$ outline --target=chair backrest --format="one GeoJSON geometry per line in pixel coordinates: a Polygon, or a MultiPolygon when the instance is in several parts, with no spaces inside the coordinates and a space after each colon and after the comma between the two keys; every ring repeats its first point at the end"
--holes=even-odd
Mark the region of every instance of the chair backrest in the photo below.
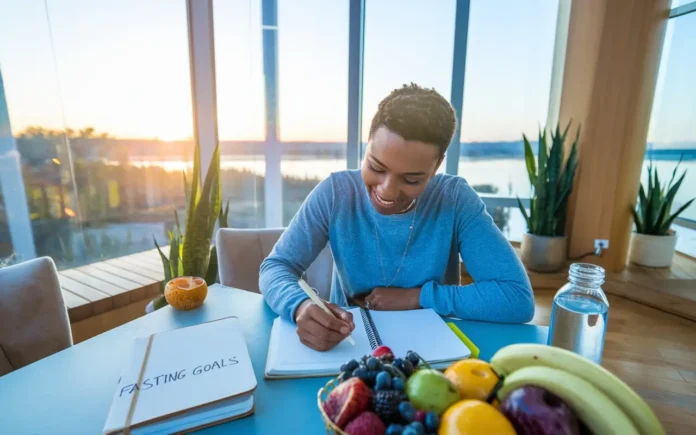
{"type": "Polygon", "coordinates": [[[0,269],[0,376],[67,348],[73,344],[69,319],[58,279],[57,271],[53,260],[47,256],[0,269]]]}
{"type": "MultiPolygon", "coordinates": [[[[261,263],[268,256],[284,229],[236,229],[224,228],[217,231],[216,244],[218,256],[218,271],[221,284],[236,288],[259,293],[258,281],[261,263]]],[[[306,272],[306,280],[309,285],[317,290],[322,298],[329,300],[330,296],[333,270],[333,258],[328,243],[310,266],[306,272]]]]}

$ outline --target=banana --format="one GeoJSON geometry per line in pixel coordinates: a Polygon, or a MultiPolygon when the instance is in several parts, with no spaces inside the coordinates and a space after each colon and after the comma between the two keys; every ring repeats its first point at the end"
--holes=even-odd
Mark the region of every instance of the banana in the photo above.
{"type": "Polygon", "coordinates": [[[585,425],[596,435],[614,434],[619,435],[639,435],[638,431],[628,416],[608,397],[601,391],[588,382],[576,376],[559,369],[540,366],[529,366],[515,371],[504,379],[502,388],[498,391],[498,397],[501,401],[515,389],[528,385],[541,387],[563,399],[575,412],[585,425]]]}
{"type": "Polygon", "coordinates": [[[537,344],[515,344],[500,349],[491,359],[491,364],[495,371],[500,375],[506,376],[528,366],[543,366],[559,369],[581,378],[588,382],[600,390],[614,402],[633,422],[641,435],[665,435],[664,429],[648,404],[632,389],[625,383],[605,368],[575,353],[561,348],[537,344]]]}

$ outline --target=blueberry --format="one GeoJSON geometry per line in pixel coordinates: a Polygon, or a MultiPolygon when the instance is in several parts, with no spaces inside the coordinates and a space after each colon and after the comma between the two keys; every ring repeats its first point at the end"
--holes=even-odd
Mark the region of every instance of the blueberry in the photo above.
{"type": "Polygon", "coordinates": [[[391,382],[392,384],[391,376],[386,371],[382,371],[377,374],[376,379],[376,384],[375,388],[378,390],[386,390],[391,388],[391,382]]]}
{"type": "Polygon", "coordinates": [[[408,377],[413,373],[413,369],[414,369],[413,365],[410,360],[407,359],[403,361],[403,367],[402,372],[408,377]]]}
{"type": "Polygon", "coordinates": [[[399,404],[399,411],[402,417],[408,422],[412,422],[415,418],[416,410],[414,406],[408,401],[404,401],[399,404]]]}
{"type": "Polygon", "coordinates": [[[438,415],[434,412],[431,411],[426,414],[425,421],[425,428],[426,428],[428,432],[436,432],[439,426],[439,419],[438,415]]]}
{"type": "Polygon", "coordinates": [[[382,365],[378,359],[374,357],[372,357],[367,360],[367,368],[372,371],[375,370],[373,371],[381,370],[382,366],[382,365]]]}
{"type": "Polygon", "coordinates": [[[353,371],[352,376],[358,378],[367,384],[369,381],[369,372],[366,370],[362,368],[358,368],[353,371]]]}
{"type": "Polygon", "coordinates": [[[420,361],[420,357],[417,353],[412,351],[408,351],[406,357],[412,364],[414,367],[418,365],[420,361]]]}
{"type": "MultiPolygon", "coordinates": [[[[419,435],[425,435],[425,429],[421,423],[416,421],[411,423],[405,428],[407,429],[412,428],[414,432],[412,433],[419,435]]],[[[405,435],[406,431],[404,431],[405,435]]]]}
{"type": "Polygon", "coordinates": [[[352,377],[352,373],[347,371],[343,371],[345,372],[342,372],[339,378],[339,384],[348,380],[352,377]]]}
{"type": "Polygon", "coordinates": [[[405,391],[404,384],[402,378],[398,377],[396,377],[392,379],[392,387],[394,390],[401,391],[405,391]]]}
{"type": "Polygon", "coordinates": [[[400,358],[396,358],[392,364],[393,367],[403,372],[403,364],[404,360],[400,358]]]}
{"type": "Polygon", "coordinates": [[[413,426],[412,428],[409,424],[409,426],[406,426],[403,430],[402,435],[419,435],[417,431],[413,426]]]}
{"type": "Polygon", "coordinates": [[[386,431],[386,435],[402,435],[403,430],[404,428],[402,425],[393,423],[388,426],[386,431]]]}
{"type": "Polygon", "coordinates": [[[355,369],[359,367],[359,363],[354,358],[343,365],[341,369],[342,372],[345,371],[351,372],[355,370],[355,369]]]}

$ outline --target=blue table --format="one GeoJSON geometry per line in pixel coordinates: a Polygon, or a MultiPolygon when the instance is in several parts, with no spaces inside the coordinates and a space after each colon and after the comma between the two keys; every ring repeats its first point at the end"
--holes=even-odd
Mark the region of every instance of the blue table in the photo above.
{"type": "MultiPolygon", "coordinates": [[[[210,288],[207,300],[201,308],[190,312],[180,312],[167,307],[114,329],[0,378],[0,434],[14,435],[25,434],[101,434],[113,394],[125,358],[135,338],[157,332],[191,325],[232,315],[240,318],[258,383],[255,395],[256,410],[253,416],[206,429],[200,432],[206,434],[225,434],[326,433],[316,403],[316,392],[327,382],[326,378],[266,381],[263,376],[271,325],[275,315],[266,305],[260,295],[216,285],[210,288]]],[[[546,343],[547,328],[530,325],[513,325],[466,321],[455,321],[461,330],[471,338],[481,350],[480,358],[489,359],[496,350],[511,343],[528,342],[546,343]]]]}

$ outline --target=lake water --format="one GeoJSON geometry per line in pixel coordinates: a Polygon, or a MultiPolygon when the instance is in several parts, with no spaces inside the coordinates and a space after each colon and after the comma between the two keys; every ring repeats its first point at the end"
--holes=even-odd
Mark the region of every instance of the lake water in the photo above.
{"type": "MultiPolygon", "coordinates": [[[[497,187],[500,195],[521,196],[530,196],[529,181],[523,159],[476,159],[474,160],[460,160],[458,171],[470,184],[489,184],[497,187]]],[[[323,179],[332,172],[343,170],[347,167],[344,159],[299,158],[292,156],[284,156],[281,162],[281,171],[283,175],[310,179],[323,179]]],[[[262,176],[265,172],[265,161],[263,155],[253,156],[223,155],[221,159],[221,168],[243,169],[262,176]]],[[[696,161],[681,162],[679,173],[687,170],[687,175],[674,202],[674,210],[691,198],[696,197],[696,161]]],[[[696,256],[696,231],[679,227],[678,249],[696,256]]],[[[511,211],[507,236],[512,240],[519,240],[526,227],[520,212],[516,208],[511,211]]],[[[135,166],[159,166],[172,171],[179,171],[191,166],[191,162],[186,162],[179,160],[167,160],[153,161],[131,161],[135,166]]],[[[661,179],[667,182],[678,161],[662,160],[654,162],[661,179]]],[[[696,203],[680,215],[682,217],[696,220],[696,203]]],[[[642,181],[646,183],[648,161],[643,164],[643,174],[642,181]]],[[[444,171],[444,163],[439,170],[444,171]]]]}
{"type": "MultiPolygon", "coordinates": [[[[479,160],[460,160],[458,173],[471,184],[490,184],[497,187],[500,195],[513,195],[526,196],[530,195],[529,182],[523,159],[481,159],[479,160]]],[[[343,170],[347,167],[344,159],[324,159],[284,157],[281,163],[281,171],[283,175],[312,179],[322,179],[332,172],[343,170]]],[[[249,156],[223,155],[221,161],[221,168],[240,169],[245,169],[262,176],[265,172],[265,163],[264,156],[249,156]]],[[[687,175],[675,200],[674,205],[675,209],[691,198],[696,197],[696,161],[681,162],[679,173],[687,170],[687,175]]],[[[163,160],[159,161],[131,161],[135,166],[159,166],[171,171],[179,171],[191,166],[191,163],[178,160],[163,160]]],[[[678,161],[655,161],[654,165],[663,180],[667,181],[678,161]]],[[[696,220],[696,204],[680,215],[683,217],[696,220]]],[[[644,162],[643,169],[643,182],[647,181],[647,170],[648,162],[644,162]]],[[[444,171],[444,163],[439,170],[444,171]]]]}

